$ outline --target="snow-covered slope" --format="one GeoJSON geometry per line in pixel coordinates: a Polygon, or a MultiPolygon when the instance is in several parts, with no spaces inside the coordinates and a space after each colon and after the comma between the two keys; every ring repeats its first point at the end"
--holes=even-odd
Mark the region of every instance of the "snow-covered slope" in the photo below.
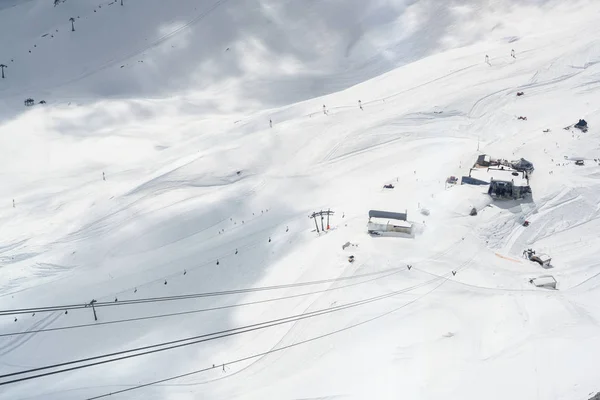
{"type": "Polygon", "coordinates": [[[69,0],[54,6],[52,1],[33,0],[21,2],[7,0],[0,16],[2,60],[8,67],[9,80],[2,82],[3,109],[28,97],[53,103],[92,102],[98,98],[139,96],[157,98],[176,92],[195,93],[202,101],[195,111],[203,113],[217,109],[260,109],[266,106],[279,106],[341,90],[399,66],[431,54],[477,41],[483,36],[497,38],[523,35],[540,27],[514,20],[514,12],[526,13],[535,21],[555,6],[549,3],[542,11],[536,7],[541,1],[525,2],[505,0],[490,4],[486,1],[476,0],[447,3],[435,1],[381,0],[367,2],[359,0],[332,1],[224,0],[199,2],[191,0],[125,0],[122,8],[118,0],[69,0]],[[74,33],[68,20],[74,18],[74,33]]]}
{"type": "Polygon", "coordinates": [[[214,2],[135,0],[120,2],[67,1],[54,7],[49,1],[0,2],[0,62],[9,65],[0,84],[0,200],[0,353],[0,383],[56,370],[18,374],[26,370],[194,337],[201,342],[131,358],[0,386],[0,399],[85,399],[112,393],[115,399],[394,399],[398,398],[585,399],[599,386],[594,364],[600,354],[598,293],[600,212],[598,108],[600,41],[596,28],[600,7],[596,2],[510,1],[218,1],[214,2]],[[493,203],[480,186],[445,187],[446,177],[466,174],[479,152],[510,159],[524,157],[535,163],[531,201],[493,203]],[[369,209],[407,212],[416,229],[415,238],[371,237],[365,232],[369,209]],[[554,268],[548,271],[520,257],[528,246],[552,255],[554,268]],[[318,235],[308,214],[329,209],[334,211],[327,234],[318,235]],[[557,292],[536,288],[528,280],[549,273],[559,281],[557,292]],[[561,129],[581,118],[591,123],[588,133],[561,129]],[[23,108],[26,96],[49,103],[23,108]],[[186,299],[158,301],[156,297],[194,295],[186,299]],[[76,307],[93,300],[101,304],[94,309],[76,307]],[[574,166],[576,157],[586,158],[585,166],[574,166]],[[14,315],[7,310],[39,308],[14,315]]]}

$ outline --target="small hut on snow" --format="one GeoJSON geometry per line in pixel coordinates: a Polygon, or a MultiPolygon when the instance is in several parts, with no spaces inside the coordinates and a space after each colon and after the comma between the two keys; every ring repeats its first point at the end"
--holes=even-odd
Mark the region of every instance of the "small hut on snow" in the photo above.
{"type": "Polygon", "coordinates": [[[369,220],[367,226],[369,235],[381,235],[387,233],[399,233],[408,235],[412,235],[413,231],[413,225],[407,221],[407,212],[403,213],[389,212],[385,211],[371,210],[369,212],[369,220]]]}

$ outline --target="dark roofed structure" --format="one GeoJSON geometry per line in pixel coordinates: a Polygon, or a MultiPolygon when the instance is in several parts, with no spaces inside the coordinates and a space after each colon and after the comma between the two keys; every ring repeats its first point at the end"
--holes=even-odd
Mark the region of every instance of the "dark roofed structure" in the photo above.
{"type": "Polygon", "coordinates": [[[407,213],[399,213],[383,211],[374,210],[370,210],[369,213],[369,218],[375,218],[390,219],[406,221],[407,219],[407,213]]]}
{"type": "Polygon", "coordinates": [[[530,173],[534,171],[534,165],[530,161],[526,160],[523,158],[519,159],[521,160],[513,161],[510,165],[517,171],[530,173]]]}
{"type": "Polygon", "coordinates": [[[478,156],[475,166],[476,165],[477,167],[477,165],[481,167],[488,167],[491,165],[492,161],[490,156],[485,154],[482,154],[478,156]]]}

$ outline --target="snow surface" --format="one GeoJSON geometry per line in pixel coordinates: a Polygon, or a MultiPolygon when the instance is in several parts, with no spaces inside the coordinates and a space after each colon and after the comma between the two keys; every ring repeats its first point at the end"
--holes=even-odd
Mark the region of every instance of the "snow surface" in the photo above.
{"type": "Polygon", "coordinates": [[[319,281],[324,283],[185,300],[98,308],[98,323],[191,311],[183,315],[18,335],[9,334],[94,323],[91,309],[0,317],[0,375],[327,309],[335,312],[198,344],[0,387],[0,399],[86,399],[196,370],[206,371],[108,397],[128,399],[588,399],[600,386],[596,364],[600,354],[600,166],[593,160],[600,158],[600,38],[597,27],[600,5],[598,1],[506,0],[365,0],[126,1],[69,0],[54,7],[49,0],[0,0],[0,62],[8,65],[0,90],[0,309],[52,306],[253,288],[319,281]],[[465,175],[479,153],[533,161],[532,199],[525,202],[492,202],[483,186],[445,186],[446,177],[465,175]],[[407,212],[417,231],[414,238],[370,237],[366,230],[369,209],[407,212]],[[552,255],[553,269],[544,270],[521,256],[526,247],[552,255]],[[327,234],[318,235],[308,214],[329,209],[334,211],[327,234]],[[534,287],[528,280],[551,273],[558,281],[556,292],[534,287]],[[561,129],[582,119],[588,120],[589,132],[561,129]],[[373,297],[380,300],[338,310],[334,308],[373,297]],[[24,108],[27,96],[48,104],[24,108]],[[585,166],[574,166],[577,156],[586,159],[585,166]],[[68,18],[76,18],[73,33],[68,18]]]}

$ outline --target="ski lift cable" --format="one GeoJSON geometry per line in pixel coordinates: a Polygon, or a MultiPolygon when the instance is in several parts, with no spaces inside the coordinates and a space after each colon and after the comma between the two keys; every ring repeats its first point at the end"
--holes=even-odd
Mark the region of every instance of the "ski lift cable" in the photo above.
{"type": "MultiPolygon", "coordinates": [[[[128,292],[133,289],[147,286],[182,275],[180,271],[178,271],[147,281],[136,286],[127,288],[114,294],[119,295],[128,292]]],[[[218,261],[227,257],[235,255],[235,250],[232,249],[200,264],[185,269],[185,271],[189,272],[211,265],[218,261]]],[[[246,249],[251,248],[265,240],[265,237],[262,238],[246,244],[235,249],[246,249]]],[[[255,234],[267,232],[275,228],[281,224],[272,224],[264,228],[255,232],[255,234]]],[[[245,220],[249,222],[259,219],[260,215],[255,217],[245,220]]],[[[285,221],[289,222],[300,218],[300,217],[293,217],[285,221]]],[[[230,232],[242,227],[241,226],[230,228],[230,232]]]]}
{"type": "MultiPolygon", "coordinates": [[[[151,298],[116,301],[94,302],[93,307],[106,307],[128,305],[150,303],[165,301],[171,301],[191,299],[205,297],[232,295],[268,290],[273,290],[312,285],[324,283],[354,279],[374,275],[381,274],[398,269],[398,267],[376,272],[333,279],[291,284],[252,288],[224,291],[192,294],[151,298]]],[[[88,308],[93,305],[91,303],[81,303],[36,307],[0,310],[0,316],[13,315],[18,315],[31,313],[64,311],[88,308]]],[[[437,259],[452,250],[454,246],[451,246],[446,249],[434,254],[418,263],[437,259]]],[[[162,277],[151,282],[161,281],[166,278],[162,277]]],[[[212,260],[202,265],[214,262],[216,260],[212,260]]]]}
{"type": "MultiPolygon", "coordinates": [[[[385,270],[353,276],[297,283],[261,287],[222,291],[198,293],[182,295],[147,298],[116,301],[94,302],[93,307],[108,307],[139,304],[152,303],[167,301],[185,300],[206,297],[223,296],[282,289],[321,284],[356,279],[385,273],[403,268],[404,267],[393,267],[385,270]]],[[[90,303],[71,304],[13,309],[4,310],[0,310],[0,316],[26,314],[31,313],[63,311],[88,308],[93,305],[90,303]]],[[[435,254],[417,263],[421,263],[430,260],[435,260],[453,250],[454,246],[450,247],[435,254]]]]}
{"type": "MultiPolygon", "coordinates": [[[[448,280],[446,279],[429,291],[418,297],[412,300],[384,313],[360,322],[317,336],[281,347],[271,349],[267,351],[240,358],[225,363],[222,365],[230,365],[240,363],[265,356],[325,338],[366,324],[387,316],[404,308],[420,300],[436,290],[448,280]]],[[[124,389],[87,398],[86,400],[96,400],[107,397],[155,385],[213,370],[215,366],[204,368],[146,383],[137,385],[124,389]]]]}
{"type": "Polygon", "coordinates": [[[184,315],[241,307],[278,301],[285,300],[338,290],[360,285],[378,280],[403,272],[402,270],[397,270],[390,273],[359,282],[346,285],[287,296],[236,304],[205,308],[162,314],[139,317],[116,320],[83,324],[33,330],[17,332],[5,333],[0,334],[0,337],[14,336],[66,330],[107,325],[163,318],[184,315]]]}
{"type": "MultiPolygon", "coordinates": [[[[224,291],[196,293],[170,296],[136,299],[126,300],[114,302],[96,302],[92,305],[97,308],[140,304],[193,299],[208,297],[225,296],[265,291],[285,289],[329,283],[343,281],[352,280],[375,275],[382,275],[392,271],[398,270],[401,268],[395,267],[384,270],[357,275],[327,279],[295,283],[260,287],[229,290],[224,291]]],[[[92,303],[81,303],[79,304],[60,305],[41,307],[36,307],[6,310],[0,310],[0,316],[7,315],[13,315],[43,312],[50,312],[89,308],[92,303]]]]}
{"type": "Polygon", "coordinates": [[[4,379],[32,373],[54,369],[53,371],[45,372],[0,382],[0,386],[67,372],[118,361],[169,350],[232,336],[311,318],[368,304],[412,291],[443,279],[443,282],[448,281],[448,277],[436,278],[397,291],[341,305],[268,321],[201,335],[120,351],[51,365],[0,375],[0,379],[4,379]]]}

